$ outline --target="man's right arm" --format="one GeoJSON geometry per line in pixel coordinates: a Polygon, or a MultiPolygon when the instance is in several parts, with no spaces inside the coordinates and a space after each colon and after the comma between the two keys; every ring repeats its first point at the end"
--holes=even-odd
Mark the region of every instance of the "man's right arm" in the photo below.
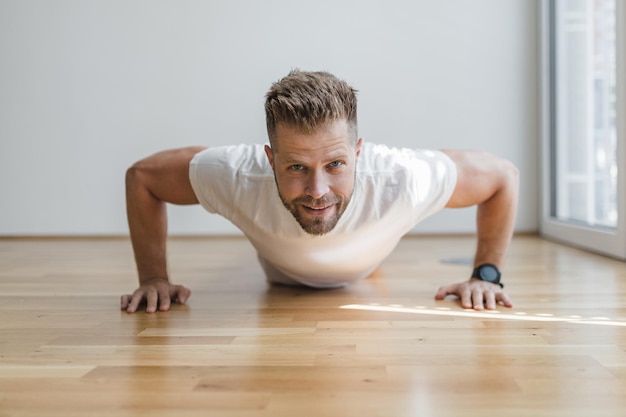
{"type": "Polygon", "coordinates": [[[138,162],[126,171],[126,196],[128,224],[139,277],[139,287],[134,293],[121,296],[121,308],[131,313],[136,311],[142,302],[146,301],[146,311],[150,313],[157,310],[168,311],[172,299],[184,304],[191,292],[183,286],[170,284],[168,275],[166,257],[167,221],[166,203],[185,205],[198,203],[189,179],[189,164],[194,155],[207,148],[201,147],[189,147],[160,152],[138,162]]]}

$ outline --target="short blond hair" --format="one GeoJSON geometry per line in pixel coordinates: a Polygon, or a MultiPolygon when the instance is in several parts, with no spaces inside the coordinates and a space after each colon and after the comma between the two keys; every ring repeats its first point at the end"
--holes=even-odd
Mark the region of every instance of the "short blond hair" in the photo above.
{"type": "Polygon", "coordinates": [[[341,120],[346,120],[356,143],[358,134],[357,123],[357,102],[356,95],[357,91],[344,81],[327,72],[309,72],[294,70],[273,85],[266,95],[265,105],[267,130],[271,145],[275,147],[275,137],[276,129],[279,124],[285,124],[305,134],[310,134],[334,121],[341,120]]]}

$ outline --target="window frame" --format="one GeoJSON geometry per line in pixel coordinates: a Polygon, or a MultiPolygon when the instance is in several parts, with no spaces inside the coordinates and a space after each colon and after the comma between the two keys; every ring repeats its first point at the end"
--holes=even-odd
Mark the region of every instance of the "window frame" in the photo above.
{"type": "Polygon", "coordinates": [[[616,60],[617,162],[618,169],[617,186],[617,201],[618,219],[616,228],[597,227],[558,219],[553,215],[556,202],[556,177],[555,161],[556,157],[556,123],[555,88],[556,68],[552,64],[555,53],[555,30],[553,22],[556,0],[545,0],[540,8],[541,18],[540,76],[541,102],[540,110],[541,142],[541,209],[540,234],[549,239],[555,240],[594,252],[624,260],[626,260],[626,27],[626,2],[616,0],[616,60]]]}

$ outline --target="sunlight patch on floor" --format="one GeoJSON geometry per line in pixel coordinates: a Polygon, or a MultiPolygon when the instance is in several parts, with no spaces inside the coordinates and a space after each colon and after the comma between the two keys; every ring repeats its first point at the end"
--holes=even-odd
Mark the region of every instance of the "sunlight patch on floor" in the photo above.
{"type": "Polygon", "coordinates": [[[340,306],[341,309],[364,310],[416,314],[476,318],[482,318],[506,320],[540,321],[543,322],[563,322],[581,324],[585,324],[626,327],[626,321],[621,321],[613,320],[607,317],[592,317],[586,318],[576,315],[572,315],[561,317],[548,313],[538,313],[532,314],[524,312],[518,312],[511,314],[505,314],[497,310],[491,310],[477,311],[469,309],[457,311],[452,310],[446,307],[429,308],[422,306],[406,307],[396,304],[385,306],[376,303],[368,305],[353,304],[340,306]]]}

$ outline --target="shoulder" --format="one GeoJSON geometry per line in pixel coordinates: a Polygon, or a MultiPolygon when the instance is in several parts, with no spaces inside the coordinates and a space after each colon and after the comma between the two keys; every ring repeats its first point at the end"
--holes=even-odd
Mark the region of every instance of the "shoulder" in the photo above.
{"type": "Polygon", "coordinates": [[[457,188],[448,205],[450,207],[464,207],[481,203],[491,198],[500,189],[517,189],[519,185],[519,171],[509,160],[483,151],[455,150],[445,150],[446,154],[453,160],[457,168],[458,174],[457,188]]]}
{"type": "Polygon", "coordinates": [[[241,172],[259,173],[259,174],[271,172],[271,168],[268,162],[262,145],[258,144],[241,144],[239,145],[234,145],[215,147],[209,148],[195,155],[191,163],[198,165],[210,165],[216,168],[241,172]]]}
{"type": "Polygon", "coordinates": [[[438,150],[418,149],[399,147],[391,147],[386,145],[369,143],[365,142],[363,146],[358,168],[363,173],[371,172],[378,174],[388,172],[394,174],[405,171],[411,172],[418,171],[425,169],[446,170],[450,170],[454,171],[454,161],[447,155],[443,152],[438,150]]]}

